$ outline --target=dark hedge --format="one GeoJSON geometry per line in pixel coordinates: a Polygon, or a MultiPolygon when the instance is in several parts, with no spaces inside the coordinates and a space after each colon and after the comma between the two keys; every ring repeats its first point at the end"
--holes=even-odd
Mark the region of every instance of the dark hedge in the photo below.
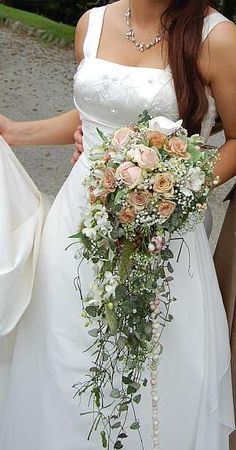
{"type": "MultiPolygon", "coordinates": [[[[66,0],[0,0],[1,3],[17,8],[25,10],[46,16],[54,20],[72,25],[76,25],[79,18],[84,12],[92,7],[97,6],[101,6],[112,2],[112,0],[92,0],[88,1],[66,0]]],[[[213,6],[220,7],[223,13],[232,20],[236,12],[235,0],[212,0],[211,2],[213,6]]]]}

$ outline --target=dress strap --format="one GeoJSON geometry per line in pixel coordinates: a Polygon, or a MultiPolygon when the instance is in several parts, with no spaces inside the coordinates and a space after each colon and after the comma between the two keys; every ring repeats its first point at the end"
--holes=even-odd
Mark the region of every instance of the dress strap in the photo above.
{"type": "Polygon", "coordinates": [[[105,11],[107,6],[106,4],[105,6],[92,8],[89,14],[89,19],[87,33],[84,42],[83,50],[84,52],[84,57],[96,57],[99,45],[102,30],[105,11]]]}
{"type": "Polygon", "coordinates": [[[202,37],[202,42],[204,42],[206,38],[207,38],[209,34],[217,24],[228,21],[229,23],[229,19],[228,19],[220,13],[216,12],[217,13],[213,13],[205,17],[204,21],[202,37]]]}

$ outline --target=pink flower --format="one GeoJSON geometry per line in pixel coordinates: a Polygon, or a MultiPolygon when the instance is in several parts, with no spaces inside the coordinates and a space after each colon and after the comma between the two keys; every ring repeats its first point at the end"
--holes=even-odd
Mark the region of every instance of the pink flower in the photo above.
{"type": "Polygon", "coordinates": [[[134,147],[133,146],[134,161],[137,162],[140,168],[152,171],[153,170],[157,167],[160,160],[157,150],[149,147],[147,147],[141,144],[134,147]]]}
{"type": "Polygon", "coordinates": [[[154,181],[153,190],[159,194],[166,198],[170,198],[173,197],[174,193],[173,178],[171,174],[167,172],[163,173],[161,173],[157,174],[154,181]]]}
{"type": "Polygon", "coordinates": [[[177,156],[184,159],[188,159],[192,156],[187,152],[187,143],[182,140],[179,138],[174,136],[169,140],[169,144],[165,148],[168,153],[172,155],[177,156]]]}
{"type": "Polygon", "coordinates": [[[143,210],[148,204],[150,200],[151,194],[147,191],[134,191],[129,193],[127,199],[128,199],[128,203],[135,209],[135,211],[143,210]]]}
{"type": "Polygon", "coordinates": [[[150,253],[159,254],[165,247],[165,238],[159,235],[157,236],[152,237],[151,241],[148,247],[150,253]]]}
{"type": "Polygon", "coordinates": [[[131,208],[123,208],[120,212],[119,214],[119,218],[121,223],[130,223],[134,221],[135,217],[135,213],[133,209],[131,208]]]}
{"type": "Polygon", "coordinates": [[[122,127],[115,132],[113,136],[113,142],[121,147],[125,147],[134,133],[132,129],[127,127],[122,127]]]}
{"type": "Polygon", "coordinates": [[[173,213],[176,207],[176,203],[168,200],[164,200],[166,201],[161,201],[161,202],[158,209],[161,216],[164,217],[169,218],[173,213]]]}
{"type": "Polygon", "coordinates": [[[111,168],[106,168],[104,171],[103,178],[102,182],[103,186],[107,192],[114,192],[115,190],[115,171],[111,168]]]}
{"type": "Polygon", "coordinates": [[[142,180],[142,169],[131,162],[124,162],[117,168],[116,173],[116,178],[121,180],[125,185],[131,189],[137,186],[142,180]]]}

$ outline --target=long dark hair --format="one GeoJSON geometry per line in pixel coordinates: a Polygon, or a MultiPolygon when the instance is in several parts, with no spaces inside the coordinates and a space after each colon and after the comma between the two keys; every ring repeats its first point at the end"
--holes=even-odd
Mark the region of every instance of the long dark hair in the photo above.
{"type": "Polygon", "coordinates": [[[184,126],[188,129],[189,133],[196,133],[200,131],[202,120],[208,108],[208,103],[204,83],[198,66],[200,48],[202,43],[202,33],[204,18],[210,5],[207,0],[174,0],[162,16],[162,21],[164,25],[169,23],[168,34],[168,61],[172,71],[179,110],[179,115],[184,121],[184,126]]]}

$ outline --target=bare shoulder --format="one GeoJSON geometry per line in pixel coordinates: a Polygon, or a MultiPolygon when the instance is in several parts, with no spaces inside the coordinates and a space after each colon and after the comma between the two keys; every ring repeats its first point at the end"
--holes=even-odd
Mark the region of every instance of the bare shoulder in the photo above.
{"type": "Polygon", "coordinates": [[[209,40],[210,50],[215,54],[219,52],[221,56],[225,52],[232,52],[231,57],[235,58],[236,54],[236,25],[232,22],[228,21],[224,21],[217,24],[209,35],[209,40]]]}
{"type": "Polygon", "coordinates": [[[83,59],[83,46],[87,31],[88,27],[89,17],[90,11],[88,11],[82,15],[77,24],[75,34],[75,51],[76,59],[78,63],[83,59]]]}
{"type": "MultiPolygon", "coordinates": [[[[87,12],[82,15],[78,22],[76,27],[75,38],[75,51],[76,59],[78,63],[82,60],[84,56],[83,53],[83,46],[85,38],[87,33],[89,21],[90,10],[87,11],[87,12]]],[[[108,5],[107,8],[106,16],[108,16],[109,22],[111,26],[114,26],[116,22],[116,18],[123,6],[124,2],[124,0],[118,0],[120,1],[115,1],[115,2],[108,5]]]]}

